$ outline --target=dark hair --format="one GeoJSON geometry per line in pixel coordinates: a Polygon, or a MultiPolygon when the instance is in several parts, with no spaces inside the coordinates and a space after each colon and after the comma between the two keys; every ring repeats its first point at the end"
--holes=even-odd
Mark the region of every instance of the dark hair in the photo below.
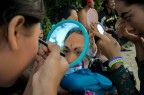
{"type": "Polygon", "coordinates": [[[102,6],[105,10],[106,8],[106,4],[108,4],[109,0],[103,0],[102,6]]]}
{"type": "Polygon", "coordinates": [[[76,9],[74,5],[66,4],[68,5],[64,5],[59,8],[59,13],[58,11],[57,18],[58,22],[62,20],[63,18],[66,19],[71,15],[71,11],[73,10],[77,10],[76,9]]]}
{"type": "Polygon", "coordinates": [[[81,29],[76,27],[74,28],[72,28],[67,34],[64,40],[64,43],[66,41],[69,36],[73,33],[75,33],[83,35],[83,33],[81,29]]]}
{"type": "Polygon", "coordinates": [[[81,0],[82,7],[86,6],[87,4],[87,0],[81,0]]]}
{"type": "Polygon", "coordinates": [[[21,15],[24,16],[25,20],[25,25],[28,26],[35,24],[33,23],[37,23],[41,21],[42,21],[43,17],[44,19],[45,11],[43,1],[44,0],[2,0],[0,4],[0,25],[9,23],[13,17],[17,15],[21,15]]]}
{"type": "Polygon", "coordinates": [[[115,0],[117,1],[121,1],[125,2],[125,4],[129,6],[130,5],[136,4],[140,5],[144,5],[144,0],[115,0]]]}

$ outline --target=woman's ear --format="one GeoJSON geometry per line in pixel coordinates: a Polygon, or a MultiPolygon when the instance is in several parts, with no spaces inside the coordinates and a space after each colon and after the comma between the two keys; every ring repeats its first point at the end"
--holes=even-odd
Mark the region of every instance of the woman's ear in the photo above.
{"type": "Polygon", "coordinates": [[[9,23],[8,26],[8,40],[9,46],[11,50],[17,50],[18,49],[18,45],[19,35],[20,35],[22,30],[24,26],[25,18],[22,16],[16,16],[13,18],[12,19],[9,23]]]}

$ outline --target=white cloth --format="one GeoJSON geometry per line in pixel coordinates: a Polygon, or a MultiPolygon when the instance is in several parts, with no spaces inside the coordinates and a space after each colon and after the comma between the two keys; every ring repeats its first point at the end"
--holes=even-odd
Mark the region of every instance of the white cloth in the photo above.
{"type": "MultiPolygon", "coordinates": [[[[96,55],[97,52],[97,48],[96,49],[95,52],[92,52],[92,49],[90,47],[88,48],[87,54],[89,57],[94,57],[96,55]]],[[[96,46],[97,47],[97,46],[96,46]]]]}

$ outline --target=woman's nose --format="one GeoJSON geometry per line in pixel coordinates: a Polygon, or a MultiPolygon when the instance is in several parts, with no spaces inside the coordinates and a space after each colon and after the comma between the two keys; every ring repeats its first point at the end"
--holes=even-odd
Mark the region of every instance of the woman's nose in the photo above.
{"type": "Polygon", "coordinates": [[[66,58],[69,64],[76,60],[77,58],[76,54],[74,53],[70,53],[69,56],[68,54],[66,58]]]}

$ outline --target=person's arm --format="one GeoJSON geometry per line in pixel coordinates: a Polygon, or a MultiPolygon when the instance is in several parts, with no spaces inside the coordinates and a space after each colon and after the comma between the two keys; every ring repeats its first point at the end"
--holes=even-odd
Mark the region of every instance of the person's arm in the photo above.
{"type": "Polygon", "coordinates": [[[90,41],[89,45],[90,44],[87,54],[89,57],[93,57],[96,56],[97,50],[97,46],[95,42],[95,37],[94,39],[95,35],[93,30],[89,28],[89,32],[88,30],[89,34],[90,41]]]}
{"type": "MultiPolygon", "coordinates": [[[[97,51],[97,47],[94,40],[94,35],[93,32],[89,32],[90,40],[90,45],[89,49],[87,53],[88,56],[93,57],[95,56],[97,51]],[[91,37],[92,35],[93,37],[91,37]]],[[[86,12],[82,9],[78,12],[78,18],[79,22],[81,22],[87,30],[88,31],[90,31],[90,29],[88,25],[87,26],[87,22],[86,17],[87,19],[86,15],[87,16],[86,12]]]]}
{"type": "Polygon", "coordinates": [[[94,40],[92,40],[91,42],[90,40],[90,45],[88,49],[87,55],[90,57],[92,57],[96,56],[97,52],[97,46],[94,40]]]}
{"type": "Polygon", "coordinates": [[[56,80],[55,79],[51,80],[48,81],[50,82],[46,82],[47,86],[46,84],[45,86],[38,82],[40,81],[36,80],[37,82],[32,81],[36,79],[33,77],[33,76],[36,71],[36,69],[35,67],[32,73],[31,72],[30,78],[23,94],[24,95],[57,95],[57,88],[56,90],[57,85],[55,84],[56,80]],[[47,89],[44,88],[43,90],[43,87],[47,87],[47,89]]]}
{"type": "Polygon", "coordinates": [[[122,19],[119,19],[116,24],[116,28],[117,32],[121,37],[131,41],[135,44],[136,56],[136,60],[138,68],[138,74],[140,81],[140,95],[144,95],[144,84],[143,86],[144,82],[144,72],[143,74],[144,68],[144,47],[143,43],[144,41],[138,36],[134,34],[132,34],[133,32],[131,28],[128,24],[129,23],[124,22],[126,21],[122,19]],[[130,30],[131,32],[131,33],[129,32],[130,30]]]}
{"type": "Polygon", "coordinates": [[[119,95],[139,95],[139,93],[134,84],[130,78],[129,74],[126,69],[122,64],[123,63],[119,63],[115,64],[112,68],[113,69],[112,72],[112,80],[117,89],[119,95]]]}
{"type": "MultiPolygon", "coordinates": [[[[109,65],[111,69],[112,69],[112,79],[118,91],[118,94],[121,95],[137,95],[139,94],[138,91],[135,86],[132,82],[132,80],[130,80],[128,72],[126,70],[122,64],[123,64],[122,59],[122,58],[118,56],[121,56],[120,49],[120,47],[118,43],[111,35],[106,33],[103,35],[102,35],[98,32],[95,32],[95,35],[101,39],[97,42],[97,44],[101,49],[102,50],[104,55],[110,60],[109,64],[111,63],[111,65],[109,65]],[[118,61],[115,61],[116,60],[118,61]]],[[[96,31],[95,29],[95,25],[91,25],[91,28],[95,30],[96,31]]]]}
{"type": "Polygon", "coordinates": [[[138,67],[138,74],[140,81],[140,95],[144,95],[144,72],[143,74],[144,68],[144,48],[141,42],[137,42],[136,44],[135,42],[136,56],[136,60],[138,67]]]}
{"type": "Polygon", "coordinates": [[[39,56],[37,57],[38,67],[36,73],[35,72],[32,78],[32,94],[30,95],[57,95],[57,91],[59,86],[59,84],[63,76],[67,70],[68,68],[68,62],[61,56],[60,55],[60,49],[58,45],[55,45],[51,43],[48,43],[48,47],[43,47],[43,50],[38,54],[39,56]]]}
{"type": "MultiPolygon", "coordinates": [[[[140,41],[136,43],[133,44],[135,44],[136,56],[136,60],[138,63],[142,61],[144,60],[144,48],[141,41],[140,41]]],[[[139,65],[140,64],[138,64],[138,65],[139,65]]]]}
{"type": "Polygon", "coordinates": [[[90,42],[90,48],[93,54],[96,54],[97,50],[97,48],[96,44],[94,40],[93,40],[91,41],[90,42]]]}
{"type": "MultiPolygon", "coordinates": [[[[135,86],[135,85],[130,78],[130,76],[127,70],[124,66],[123,63],[117,63],[115,64],[111,67],[112,71],[112,80],[117,89],[119,95],[139,95],[139,93],[135,86]]],[[[142,93],[141,95],[143,95],[142,93]]]]}

